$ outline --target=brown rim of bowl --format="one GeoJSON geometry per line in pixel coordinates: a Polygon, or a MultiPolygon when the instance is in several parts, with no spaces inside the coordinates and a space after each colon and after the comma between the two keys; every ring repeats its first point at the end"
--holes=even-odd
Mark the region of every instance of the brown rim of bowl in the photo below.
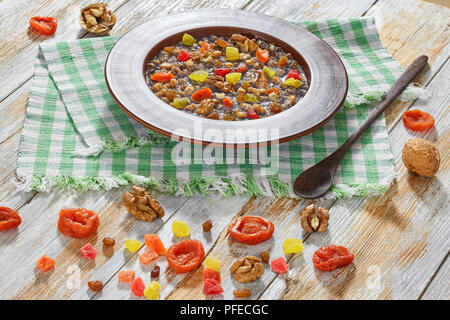
{"type": "MultiPolygon", "coordinates": [[[[210,35],[215,34],[228,36],[234,33],[240,33],[246,35],[251,35],[273,43],[282,48],[284,51],[292,54],[305,72],[309,85],[311,77],[310,67],[300,53],[287,43],[264,32],[252,29],[229,26],[208,26],[198,28],[186,29],[175,33],[161,40],[149,50],[145,58],[142,67],[143,76],[145,80],[145,67],[146,63],[151,57],[155,55],[167,44],[174,44],[179,42],[180,35],[190,32],[194,35],[210,35]],[[205,32],[202,30],[209,30],[211,29],[220,30],[220,33],[205,32]],[[224,30],[235,30],[232,33],[220,34],[224,30]],[[178,41],[174,40],[178,37],[178,41]]],[[[117,97],[111,88],[108,78],[106,67],[104,71],[105,76],[105,80],[110,93],[115,101],[127,115],[151,130],[176,140],[207,146],[211,146],[230,148],[248,148],[256,143],[218,143],[210,141],[200,140],[177,135],[151,124],[137,116],[126,107],[117,97]]],[[[332,112],[321,121],[306,130],[275,140],[270,140],[258,142],[270,145],[274,143],[283,143],[311,133],[315,131],[324,125],[337,113],[344,103],[348,92],[348,75],[345,67],[339,55],[332,49],[330,45],[312,33],[302,28],[295,26],[305,31],[318,40],[330,50],[335,55],[336,59],[345,75],[345,89],[341,99],[332,112]]],[[[205,9],[201,10],[191,10],[167,16],[168,17],[185,13],[199,11],[207,11],[211,9],[205,9]]],[[[253,122],[277,116],[283,113],[260,119],[248,120],[253,122]]],[[[104,65],[107,65],[111,55],[109,53],[104,65]]],[[[110,51],[111,52],[120,40],[120,38],[113,46],[110,51]]],[[[230,11],[241,11],[232,9],[220,9],[230,11]]],[[[289,109],[295,108],[301,101],[300,101],[289,109]]],[[[302,100],[309,94],[309,88],[302,100]]],[[[286,22],[286,21],[275,17],[267,16],[286,22]]],[[[156,96],[150,88],[148,88],[152,95],[156,96]]],[[[215,121],[228,122],[224,120],[213,120],[215,121]]],[[[134,28],[125,34],[126,35],[134,30],[134,28]]],[[[263,13],[257,15],[266,16],[263,13]]],[[[164,104],[169,105],[158,98],[164,104]]],[[[178,112],[184,112],[180,110],[175,110],[178,112]]],[[[198,116],[193,115],[194,117],[203,118],[198,116]]]]}

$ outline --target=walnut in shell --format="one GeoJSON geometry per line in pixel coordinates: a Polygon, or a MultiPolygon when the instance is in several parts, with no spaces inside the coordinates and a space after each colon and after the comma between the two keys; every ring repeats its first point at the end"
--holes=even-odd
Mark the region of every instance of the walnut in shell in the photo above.
{"type": "Polygon", "coordinates": [[[83,29],[87,30],[89,32],[100,35],[107,35],[116,23],[116,17],[113,12],[107,9],[107,4],[103,3],[96,3],[88,6],[82,9],[80,15],[80,23],[83,29]]]}
{"type": "Polygon", "coordinates": [[[418,138],[410,138],[405,144],[402,151],[402,160],[406,168],[411,171],[421,176],[434,176],[437,172],[439,168],[440,162],[440,155],[435,145],[432,143],[426,140],[418,138]]]}
{"type": "Polygon", "coordinates": [[[301,213],[301,224],[303,229],[308,232],[311,233],[315,231],[322,232],[326,230],[328,226],[329,214],[328,210],[322,207],[318,207],[317,212],[317,217],[315,210],[315,204],[313,203],[304,208],[301,213]]]}
{"type": "Polygon", "coordinates": [[[264,272],[264,268],[261,262],[260,258],[252,256],[246,256],[246,257],[236,260],[230,268],[230,272],[235,275],[234,277],[238,282],[245,283],[253,281],[261,277],[264,272]]]}
{"type": "Polygon", "coordinates": [[[156,218],[162,218],[165,214],[164,209],[160,205],[158,201],[152,197],[152,195],[146,192],[145,189],[136,185],[131,188],[133,192],[125,192],[122,197],[122,202],[129,212],[139,220],[148,221],[152,221],[156,218]]]}

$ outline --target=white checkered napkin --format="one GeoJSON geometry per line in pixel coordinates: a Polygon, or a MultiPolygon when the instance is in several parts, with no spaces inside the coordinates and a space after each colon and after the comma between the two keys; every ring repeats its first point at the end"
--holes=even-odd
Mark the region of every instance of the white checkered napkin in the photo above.
{"type": "MultiPolygon", "coordinates": [[[[373,18],[302,22],[300,25],[322,38],[341,56],[349,75],[349,93],[344,107],[323,127],[311,134],[274,147],[267,147],[264,152],[273,160],[267,165],[252,163],[254,150],[226,150],[222,157],[216,148],[213,158],[216,162],[202,161],[202,147],[172,142],[155,144],[165,140],[155,133],[148,135],[148,130],[127,117],[114,102],[107,89],[103,75],[103,67],[107,54],[117,39],[108,37],[45,44],[41,47],[31,90],[17,167],[17,175],[27,182],[29,189],[42,191],[57,187],[79,190],[108,189],[131,183],[143,183],[149,187],[172,194],[189,196],[198,192],[203,194],[215,191],[228,195],[243,193],[281,197],[292,196],[292,183],[299,174],[324,158],[347,140],[351,133],[356,130],[372,109],[372,105],[379,100],[403,70],[381,45],[373,18]],[[178,163],[177,149],[182,147],[190,154],[191,161],[187,163],[178,163]],[[98,154],[98,156],[81,157],[80,154],[98,154]],[[150,146],[152,138],[157,142],[150,146]]],[[[387,189],[394,176],[394,167],[384,118],[380,117],[363,135],[346,155],[338,169],[332,190],[326,197],[335,198],[378,195],[387,189]]]]}

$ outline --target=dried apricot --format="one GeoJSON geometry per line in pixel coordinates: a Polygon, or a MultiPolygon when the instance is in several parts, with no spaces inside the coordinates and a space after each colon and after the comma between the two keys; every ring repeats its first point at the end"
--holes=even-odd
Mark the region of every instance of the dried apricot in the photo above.
{"type": "Polygon", "coordinates": [[[342,246],[336,245],[329,245],[321,248],[316,251],[313,256],[313,262],[314,266],[320,270],[325,271],[330,271],[347,266],[353,261],[354,255],[348,251],[348,249],[342,246]]]}
{"type": "Polygon", "coordinates": [[[75,238],[82,238],[87,237],[95,233],[99,225],[99,220],[98,215],[94,212],[90,210],[83,208],[64,208],[59,212],[58,228],[61,233],[67,236],[75,238]]]}
{"type": "Polygon", "coordinates": [[[16,211],[10,208],[6,207],[0,207],[0,231],[7,230],[14,228],[15,228],[20,225],[22,221],[20,217],[16,211]]]}
{"type": "Polygon", "coordinates": [[[133,270],[125,271],[127,270],[121,270],[123,271],[119,271],[118,276],[118,280],[121,282],[128,282],[128,283],[132,282],[135,276],[135,271],[133,270]]]}
{"type": "Polygon", "coordinates": [[[274,231],[274,226],[272,222],[262,217],[256,216],[245,216],[237,218],[228,228],[228,231],[233,238],[237,241],[242,243],[254,245],[262,242],[270,238],[274,231]]]}
{"type": "Polygon", "coordinates": [[[47,255],[43,255],[36,263],[36,267],[45,272],[46,272],[54,268],[55,262],[55,260],[46,256],[47,255]]]}
{"type": "Polygon", "coordinates": [[[203,246],[201,242],[193,239],[188,239],[173,245],[168,249],[166,257],[169,264],[173,269],[177,273],[185,273],[191,271],[201,264],[203,260],[205,255],[203,246]]]}
{"type": "Polygon", "coordinates": [[[411,130],[416,131],[424,131],[429,129],[434,126],[434,120],[433,116],[426,112],[419,110],[408,110],[403,113],[402,119],[405,127],[411,130]]]}

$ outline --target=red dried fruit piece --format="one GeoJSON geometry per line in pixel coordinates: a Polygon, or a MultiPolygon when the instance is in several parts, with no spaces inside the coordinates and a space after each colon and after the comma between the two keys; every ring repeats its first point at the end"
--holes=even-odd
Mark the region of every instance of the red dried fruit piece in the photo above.
{"type": "Polygon", "coordinates": [[[191,271],[201,264],[203,260],[205,255],[203,246],[201,242],[193,239],[189,239],[178,243],[171,246],[168,250],[166,256],[167,260],[169,264],[173,269],[177,273],[185,273],[191,271]]]}
{"type": "Polygon", "coordinates": [[[271,269],[275,272],[279,272],[277,273],[283,274],[288,272],[289,267],[286,261],[283,257],[281,257],[276,259],[271,262],[271,269]]]}
{"type": "Polygon", "coordinates": [[[220,283],[213,279],[206,279],[204,283],[204,287],[203,290],[205,295],[214,295],[223,293],[224,291],[220,283]]]}
{"type": "Polygon", "coordinates": [[[128,270],[130,271],[122,270],[124,271],[119,271],[118,276],[118,280],[121,282],[125,282],[129,283],[132,282],[135,276],[135,271],[133,270],[128,270]]]}
{"type": "Polygon", "coordinates": [[[203,282],[204,282],[208,279],[212,279],[220,283],[220,274],[215,270],[208,268],[207,268],[203,270],[203,282]]]}
{"type": "Polygon", "coordinates": [[[178,62],[179,61],[185,61],[189,60],[190,56],[189,52],[183,49],[181,50],[180,51],[177,57],[178,62]]]}
{"type": "Polygon", "coordinates": [[[94,212],[90,210],[83,208],[66,208],[61,210],[59,214],[58,227],[59,231],[63,234],[70,237],[77,238],[82,238],[87,237],[95,233],[99,225],[99,220],[98,215],[94,212]]]}
{"type": "Polygon", "coordinates": [[[403,113],[402,119],[405,127],[411,130],[416,131],[424,131],[429,129],[434,126],[434,119],[432,115],[423,111],[419,110],[408,110],[403,113]]]}
{"type": "Polygon", "coordinates": [[[246,114],[247,118],[255,119],[259,119],[259,116],[258,115],[252,107],[249,107],[247,110],[246,114]]]}
{"type": "Polygon", "coordinates": [[[151,80],[161,82],[169,82],[170,80],[175,78],[175,77],[172,73],[168,72],[157,72],[151,76],[151,80]]]}
{"type": "Polygon", "coordinates": [[[144,291],[146,287],[144,282],[141,277],[134,279],[132,283],[131,284],[130,288],[132,292],[135,296],[140,297],[144,296],[144,291]]]}
{"type": "Polygon", "coordinates": [[[295,79],[299,79],[300,77],[300,72],[297,70],[291,69],[288,73],[286,80],[287,79],[291,78],[295,79]]]}
{"type": "Polygon", "coordinates": [[[242,243],[254,245],[262,242],[270,238],[274,231],[274,226],[272,222],[264,218],[257,216],[245,216],[237,218],[228,228],[228,231],[233,238],[237,241],[242,243]]]}
{"type": "Polygon", "coordinates": [[[214,74],[220,76],[224,77],[229,73],[231,72],[231,69],[229,68],[218,68],[214,70],[214,74]]]}
{"type": "Polygon", "coordinates": [[[36,267],[45,272],[46,272],[54,268],[55,262],[55,260],[46,256],[47,255],[43,255],[37,262],[36,260],[36,267]]]}
{"type": "Polygon", "coordinates": [[[203,100],[208,99],[212,97],[212,90],[209,88],[204,88],[196,91],[191,95],[191,99],[196,102],[199,102],[203,100]]]}
{"type": "Polygon", "coordinates": [[[43,34],[48,35],[52,35],[56,32],[57,26],[57,19],[53,17],[32,17],[29,22],[31,27],[35,30],[43,34]]]}
{"type": "Polygon", "coordinates": [[[147,264],[152,261],[155,260],[158,256],[158,255],[153,249],[149,248],[148,248],[144,253],[140,255],[139,260],[142,264],[147,264]]]}
{"type": "Polygon", "coordinates": [[[22,221],[17,211],[7,207],[0,207],[0,231],[7,230],[14,228],[15,228],[20,225],[22,221]]]}
{"type": "Polygon", "coordinates": [[[320,270],[325,271],[330,271],[347,266],[353,261],[354,255],[348,251],[348,249],[342,246],[336,245],[329,245],[321,248],[316,251],[313,256],[313,262],[314,266],[320,270]]]}
{"type": "Polygon", "coordinates": [[[158,235],[154,234],[146,234],[145,237],[145,243],[147,247],[153,249],[159,256],[163,256],[167,254],[167,250],[163,244],[162,241],[158,235]]]}
{"type": "Polygon", "coordinates": [[[83,256],[87,259],[92,260],[96,258],[97,254],[97,250],[89,243],[87,244],[81,248],[81,252],[83,256]]]}

